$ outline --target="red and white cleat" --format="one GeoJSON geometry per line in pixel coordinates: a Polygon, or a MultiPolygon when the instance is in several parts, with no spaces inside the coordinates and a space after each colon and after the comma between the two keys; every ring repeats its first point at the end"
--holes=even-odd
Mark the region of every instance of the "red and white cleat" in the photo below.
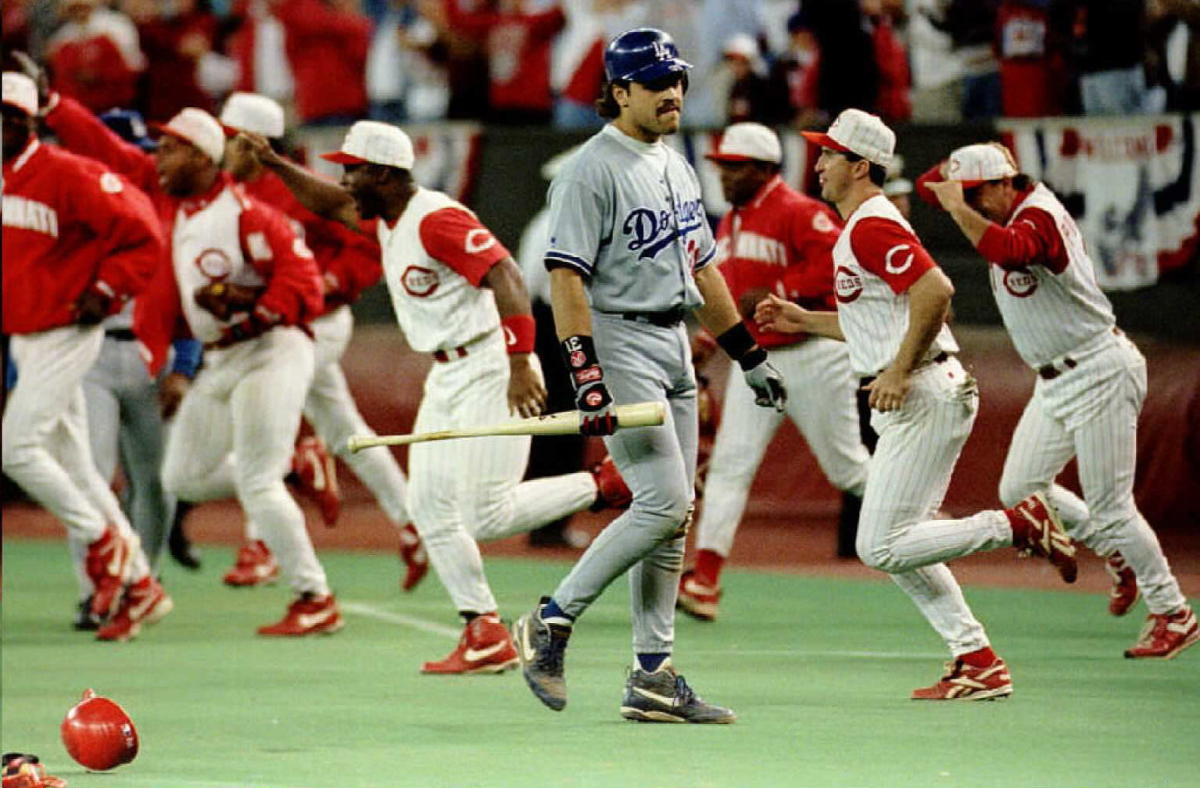
{"type": "Polygon", "coordinates": [[[519,663],[519,658],[509,632],[495,612],[478,616],[467,624],[455,650],[443,660],[435,662],[426,662],[420,671],[426,674],[451,675],[487,674],[500,673],[516,667],[519,663]]]}
{"type": "Polygon", "coordinates": [[[1125,651],[1125,657],[1133,659],[1171,659],[1177,656],[1200,639],[1200,630],[1195,614],[1189,606],[1172,615],[1150,614],[1135,646],[1125,651]]]}
{"type": "Polygon", "coordinates": [[[269,548],[260,540],[245,543],[239,550],[235,564],[224,576],[223,583],[236,587],[248,587],[260,585],[273,584],[279,576],[280,568],[269,548]]]}
{"type": "Polygon", "coordinates": [[[316,436],[306,436],[297,442],[292,462],[292,471],[298,480],[298,485],[301,492],[316,502],[325,525],[331,527],[337,523],[340,511],[340,497],[335,460],[328,452],[322,440],[316,436]]]}
{"type": "Polygon", "coordinates": [[[717,618],[719,601],[722,593],[721,589],[706,585],[697,580],[694,570],[687,570],[681,575],[677,599],[677,607],[690,616],[699,620],[711,622],[717,618]]]}
{"type": "Polygon", "coordinates": [[[259,635],[270,636],[304,636],[318,634],[332,634],[343,628],[344,623],[335,599],[332,594],[321,596],[306,592],[291,603],[284,618],[274,624],[261,627],[257,630],[259,635]]]}
{"type": "Polygon", "coordinates": [[[151,576],[147,576],[129,585],[116,614],[98,629],[96,640],[125,642],[137,637],[143,625],[155,624],[175,609],[173,601],[159,582],[151,576]]]}
{"type": "Polygon", "coordinates": [[[428,556],[424,548],[420,537],[413,524],[409,523],[401,529],[400,534],[399,556],[406,568],[405,575],[401,582],[401,589],[406,592],[410,591],[418,585],[428,572],[429,565],[428,556]]]}
{"type": "Polygon", "coordinates": [[[1014,535],[1013,546],[1023,554],[1046,558],[1057,570],[1066,584],[1075,582],[1078,570],[1075,555],[1075,547],[1056,511],[1042,493],[1034,493],[1007,511],[1014,535]]]}
{"type": "Polygon", "coordinates": [[[946,674],[935,684],[929,687],[914,690],[910,698],[916,700],[984,700],[1004,697],[1012,694],[1013,686],[1007,666],[1002,659],[997,658],[991,665],[983,668],[972,667],[959,660],[946,663],[946,674]]]}
{"type": "Polygon", "coordinates": [[[117,607],[129,574],[131,559],[138,546],[122,536],[114,525],[109,525],[100,538],[88,545],[85,561],[86,572],[94,587],[91,603],[91,613],[101,619],[106,618],[117,607]]]}
{"type": "Polygon", "coordinates": [[[1112,616],[1125,616],[1137,602],[1140,597],[1140,591],[1135,574],[1124,558],[1118,551],[1106,558],[1105,569],[1112,581],[1112,585],[1110,589],[1108,611],[1112,616]]]}
{"type": "Polygon", "coordinates": [[[594,477],[597,488],[597,498],[589,510],[596,512],[611,508],[621,509],[628,508],[632,501],[632,493],[626,484],[611,457],[607,455],[601,462],[592,467],[591,472],[594,477]]]}

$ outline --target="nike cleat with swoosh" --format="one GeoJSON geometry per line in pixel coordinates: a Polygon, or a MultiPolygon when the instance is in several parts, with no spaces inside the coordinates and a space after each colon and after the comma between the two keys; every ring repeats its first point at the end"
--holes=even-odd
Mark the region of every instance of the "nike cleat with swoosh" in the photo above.
{"type": "Polygon", "coordinates": [[[565,651],[570,634],[570,628],[548,625],[541,617],[542,608],[550,601],[549,597],[544,597],[534,610],[518,619],[513,628],[513,634],[524,676],[528,685],[538,699],[553,711],[561,711],[567,703],[567,694],[564,673],[565,651]]]}
{"type": "Polygon", "coordinates": [[[625,719],[642,722],[711,724],[729,724],[736,721],[736,714],[730,709],[706,702],[693,691],[682,676],[676,673],[668,659],[659,669],[651,673],[636,668],[629,673],[620,711],[625,719]]]}
{"type": "Polygon", "coordinates": [[[455,650],[443,660],[435,662],[426,662],[420,671],[425,674],[446,675],[497,674],[518,667],[518,656],[508,631],[496,613],[492,612],[475,617],[465,628],[455,650]]]}
{"type": "Polygon", "coordinates": [[[330,594],[321,596],[308,592],[300,596],[290,604],[284,618],[274,624],[261,627],[257,630],[259,635],[270,636],[303,636],[317,634],[332,634],[343,628],[344,622],[334,596],[330,594]]]}

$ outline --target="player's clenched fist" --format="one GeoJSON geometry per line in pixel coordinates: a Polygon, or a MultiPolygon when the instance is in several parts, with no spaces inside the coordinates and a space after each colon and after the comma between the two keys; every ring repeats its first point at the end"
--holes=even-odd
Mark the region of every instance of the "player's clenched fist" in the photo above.
{"type": "Polygon", "coordinates": [[[759,350],[762,354],[761,361],[752,366],[743,366],[744,377],[750,388],[754,391],[756,405],[763,407],[772,407],[779,412],[784,412],[787,398],[787,393],[783,377],[767,360],[766,352],[759,350]]]}
{"type": "Polygon", "coordinates": [[[614,433],[618,425],[613,399],[603,380],[603,373],[596,356],[592,337],[584,335],[575,335],[563,341],[561,347],[575,388],[577,408],[580,412],[580,432],[585,435],[606,435],[614,433]]]}

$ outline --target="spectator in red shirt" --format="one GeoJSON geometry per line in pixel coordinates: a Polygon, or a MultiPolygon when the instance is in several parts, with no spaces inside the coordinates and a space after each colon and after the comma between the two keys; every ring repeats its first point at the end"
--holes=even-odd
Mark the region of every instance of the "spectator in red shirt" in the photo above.
{"type": "Polygon", "coordinates": [[[529,11],[527,0],[500,0],[494,11],[479,10],[467,11],[460,6],[461,0],[444,0],[445,20],[450,28],[465,35],[484,41],[488,57],[489,79],[489,111],[485,118],[490,122],[514,125],[540,125],[550,122],[553,100],[550,85],[550,63],[551,47],[555,36],[564,26],[567,18],[557,3],[545,11],[529,11]]]}
{"type": "Polygon", "coordinates": [[[136,96],[138,79],[145,66],[145,58],[140,48],[137,30],[128,16],[98,5],[98,0],[66,0],[61,8],[66,22],[48,42],[47,60],[55,90],[78,100],[94,112],[99,113],[113,108],[133,106],[136,96]]]}
{"type": "Polygon", "coordinates": [[[153,0],[140,0],[127,6],[136,25],[142,48],[147,60],[149,77],[144,83],[142,106],[147,120],[164,122],[185,107],[192,106],[212,111],[213,99],[200,86],[197,79],[200,60],[212,52],[218,20],[211,11],[198,9],[196,0],[176,0],[172,6],[162,7],[153,0]]]}
{"type": "Polygon", "coordinates": [[[286,36],[286,49],[295,84],[295,109],[302,122],[331,125],[347,123],[367,115],[368,103],[366,91],[365,70],[372,29],[371,20],[360,12],[358,0],[270,0],[274,14],[283,25],[286,36]]]}
{"type": "Polygon", "coordinates": [[[1049,0],[1003,0],[997,13],[996,31],[1000,73],[1002,106],[1005,117],[1032,117],[1063,115],[1066,67],[1063,54],[1061,29],[1053,23],[1049,0]]]}

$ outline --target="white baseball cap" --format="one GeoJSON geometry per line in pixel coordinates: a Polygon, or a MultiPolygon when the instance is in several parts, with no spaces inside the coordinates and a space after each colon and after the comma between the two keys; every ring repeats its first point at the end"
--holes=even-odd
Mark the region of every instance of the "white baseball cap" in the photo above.
{"type": "Polygon", "coordinates": [[[957,149],[951,154],[946,171],[948,180],[962,182],[964,188],[973,188],[990,181],[996,181],[1016,176],[1018,172],[1010,154],[1007,149],[995,144],[974,144],[957,149]]]}
{"type": "Polygon", "coordinates": [[[895,133],[877,116],[851,107],[841,112],[826,132],[802,132],[804,137],[822,147],[844,153],[853,153],[872,163],[886,168],[893,158],[896,138],[895,133]]]}
{"type": "Polygon", "coordinates": [[[36,84],[31,78],[22,73],[5,71],[2,76],[2,103],[18,108],[31,117],[36,116],[38,112],[38,92],[36,84]]]}
{"type": "Polygon", "coordinates": [[[259,94],[243,92],[234,92],[227,99],[220,116],[221,123],[240,131],[246,131],[262,135],[269,138],[282,138],[285,132],[285,114],[281,105],[273,99],[259,94]]]}
{"type": "Polygon", "coordinates": [[[398,127],[377,121],[358,121],[349,129],[339,152],[322,154],[321,158],[340,164],[357,164],[370,163],[410,170],[415,162],[415,157],[412,143],[408,135],[398,127]]]}
{"type": "Polygon", "coordinates": [[[210,157],[215,163],[220,164],[224,154],[226,137],[232,136],[231,130],[227,130],[219,121],[206,111],[192,107],[179,111],[167,124],[151,123],[151,127],[163,133],[169,134],[194,146],[210,157]]]}
{"type": "Polygon", "coordinates": [[[732,162],[759,161],[778,164],[782,161],[782,149],[780,141],[774,131],[762,124],[751,122],[744,122],[731,125],[725,129],[715,153],[707,154],[706,158],[719,162],[732,162]]]}
{"type": "Polygon", "coordinates": [[[759,48],[756,40],[747,33],[741,32],[731,36],[725,41],[722,54],[726,56],[739,56],[751,62],[759,56],[759,48]]]}

